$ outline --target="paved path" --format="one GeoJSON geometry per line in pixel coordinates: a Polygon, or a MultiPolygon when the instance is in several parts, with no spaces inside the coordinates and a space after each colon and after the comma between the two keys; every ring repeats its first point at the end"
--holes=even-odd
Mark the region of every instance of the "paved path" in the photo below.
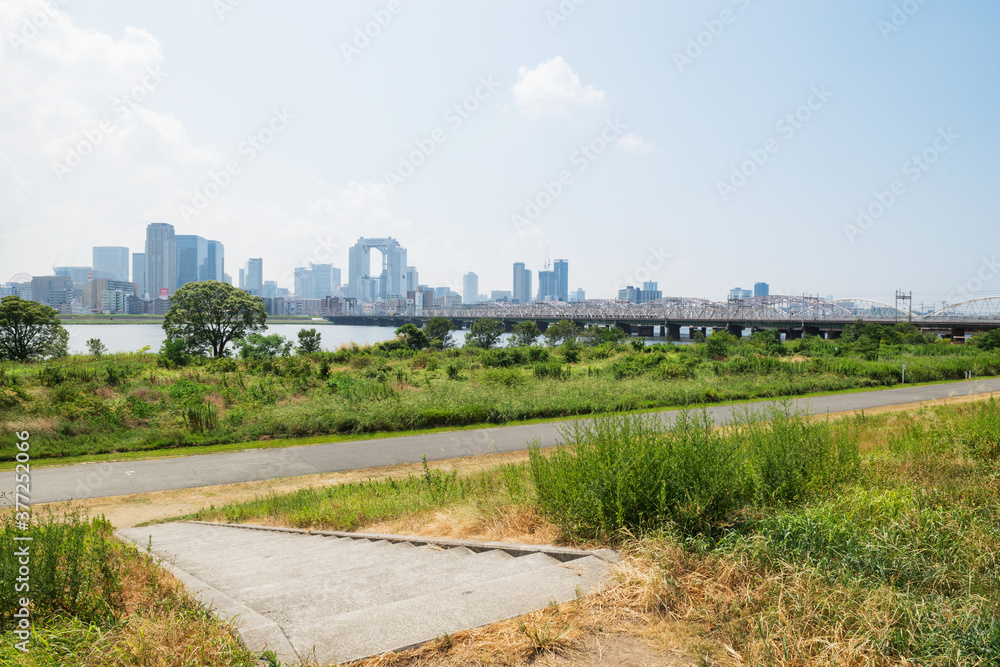
{"type": "Polygon", "coordinates": [[[235,617],[245,643],[255,650],[273,649],[284,664],[312,657],[322,664],[352,660],[416,645],[450,633],[521,615],[555,602],[567,602],[594,589],[614,557],[613,551],[582,552],[559,548],[494,545],[413,543],[405,538],[338,533],[319,534],[185,522],[122,530],[119,534],[144,549],[148,544],[193,595],[226,621],[235,617]]]}
{"type": "MultiPolygon", "coordinates": [[[[519,451],[535,440],[543,447],[558,444],[560,423],[543,423],[337,443],[183,456],[150,460],[83,464],[33,469],[31,481],[31,503],[41,503],[200,487],[419,462],[423,454],[431,461],[490,453],[519,451]]],[[[808,410],[814,414],[859,410],[959,396],[1000,392],[1000,378],[818,397],[793,399],[791,403],[796,410],[808,410]]],[[[706,408],[718,424],[726,421],[745,404],[706,408]]],[[[11,471],[0,474],[0,491],[6,492],[0,503],[9,505],[13,496],[14,475],[11,471]]],[[[667,421],[671,420],[677,411],[652,413],[667,421]]]]}

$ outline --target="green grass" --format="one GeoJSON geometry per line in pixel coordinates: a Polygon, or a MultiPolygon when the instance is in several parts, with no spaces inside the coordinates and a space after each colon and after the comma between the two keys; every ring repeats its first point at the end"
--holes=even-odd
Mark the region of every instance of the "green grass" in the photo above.
{"type": "MultiPolygon", "coordinates": [[[[729,350],[697,346],[650,346],[640,350],[608,343],[582,350],[581,361],[568,364],[560,348],[540,349],[413,351],[360,346],[318,355],[260,360],[199,360],[184,368],[164,367],[156,354],[119,354],[99,358],[79,356],[41,364],[0,365],[0,422],[39,435],[31,456],[36,463],[48,460],[66,462],[127,455],[160,456],[164,451],[189,453],[263,446],[270,442],[301,444],[493,424],[510,424],[694,406],[875,389],[898,384],[898,366],[905,360],[910,379],[930,382],[961,380],[969,370],[979,375],[1000,374],[1000,355],[975,348],[934,344],[884,347],[878,360],[867,360],[842,342],[812,340],[787,344],[773,353],[750,342],[731,343],[729,350]]],[[[12,462],[13,450],[0,449],[0,465],[12,462]]]]}

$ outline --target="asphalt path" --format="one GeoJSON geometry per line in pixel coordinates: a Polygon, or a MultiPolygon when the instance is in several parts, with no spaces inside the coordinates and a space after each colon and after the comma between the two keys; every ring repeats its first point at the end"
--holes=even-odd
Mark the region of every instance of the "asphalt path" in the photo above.
{"type": "MultiPolygon", "coordinates": [[[[558,445],[564,422],[508,426],[345,442],[191,455],[145,460],[92,463],[36,468],[31,470],[29,499],[32,504],[202,487],[420,462],[423,455],[430,461],[523,450],[533,443],[546,447],[558,445]]],[[[818,414],[852,411],[1000,391],[1000,378],[907,387],[886,390],[791,399],[790,404],[794,410],[818,414]]],[[[707,407],[706,411],[719,425],[728,422],[741,410],[763,410],[767,404],[756,402],[707,407]]],[[[0,472],[0,506],[13,505],[15,471],[0,472]]],[[[669,423],[678,414],[677,410],[649,413],[669,423]]]]}

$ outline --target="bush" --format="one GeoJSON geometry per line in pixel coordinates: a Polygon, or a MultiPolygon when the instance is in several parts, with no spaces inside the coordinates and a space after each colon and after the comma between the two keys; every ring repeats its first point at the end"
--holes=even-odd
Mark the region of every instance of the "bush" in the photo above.
{"type": "Polygon", "coordinates": [[[179,338],[167,338],[162,344],[158,361],[159,365],[169,368],[184,366],[191,362],[191,358],[186,341],[179,338]]]}
{"type": "Polygon", "coordinates": [[[109,352],[101,340],[97,338],[89,338],[86,343],[89,352],[95,357],[99,358],[107,354],[109,352]]]}
{"type": "Polygon", "coordinates": [[[804,415],[791,413],[788,404],[777,404],[762,415],[743,413],[728,430],[719,431],[707,413],[680,412],[670,427],[654,416],[614,416],[587,422],[574,422],[562,431],[564,446],[546,457],[536,445],[530,451],[530,467],[541,507],[567,534],[585,539],[612,536],[625,531],[637,534],[674,526],[684,534],[712,533],[750,502],[797,501],[819,488],[827,488],[856,474],[859,458],[857,442],[823,422],[811,423],[804,415]]]}
{"type": "Polygon", "coordinates": [[[533,367],[533,372],[535,377],[541,379],[567,379],[571,376],[569,368],[564,368],[560,362],[555,361],[543,362],[536,363],[533,367]]]}
{"type": "Polygon", "coordinates": [[[485,370],[480,376],[480,380],[483,384],[495,386],[512,387],[518,386],[524,384],[525,380],[524,376],[516,368],[496,368],[485,370]]]}

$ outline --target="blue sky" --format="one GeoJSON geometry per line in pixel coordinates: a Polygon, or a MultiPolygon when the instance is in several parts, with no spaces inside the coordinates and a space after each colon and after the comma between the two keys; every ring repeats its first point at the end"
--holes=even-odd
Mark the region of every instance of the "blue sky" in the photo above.
{"type": "Polygon", "coordinates": [[[572,0],[297,2],[178,0],[168,3],[0,0],[0,274],[47,273],[53,265],[88,265],[92,245],[126,245],[140,251],[147,222],[170,222],[179,231],[223,241],[230,275],[249,257],[263,256],[266,279],[291,287],[291,269],[308,261],[330,261],[346,270],[347,249],[360,236],[394,236],[406,247],[423,283],[461,288],[462,273],[477,271],[482,292],[510,288],[513,261],[538,271],[546,256],[570,259],[570,288],[584,287],[589,297],[608,297],[622,284],[656,279],[665,293],[721,299],[729,288],[767,280],[775,293],[891,297],[897,288],[913,291],[915,304],[1000,293],[997,187],[1000,4],[985,2],[787,1],[631,2],[572,0]]]}

